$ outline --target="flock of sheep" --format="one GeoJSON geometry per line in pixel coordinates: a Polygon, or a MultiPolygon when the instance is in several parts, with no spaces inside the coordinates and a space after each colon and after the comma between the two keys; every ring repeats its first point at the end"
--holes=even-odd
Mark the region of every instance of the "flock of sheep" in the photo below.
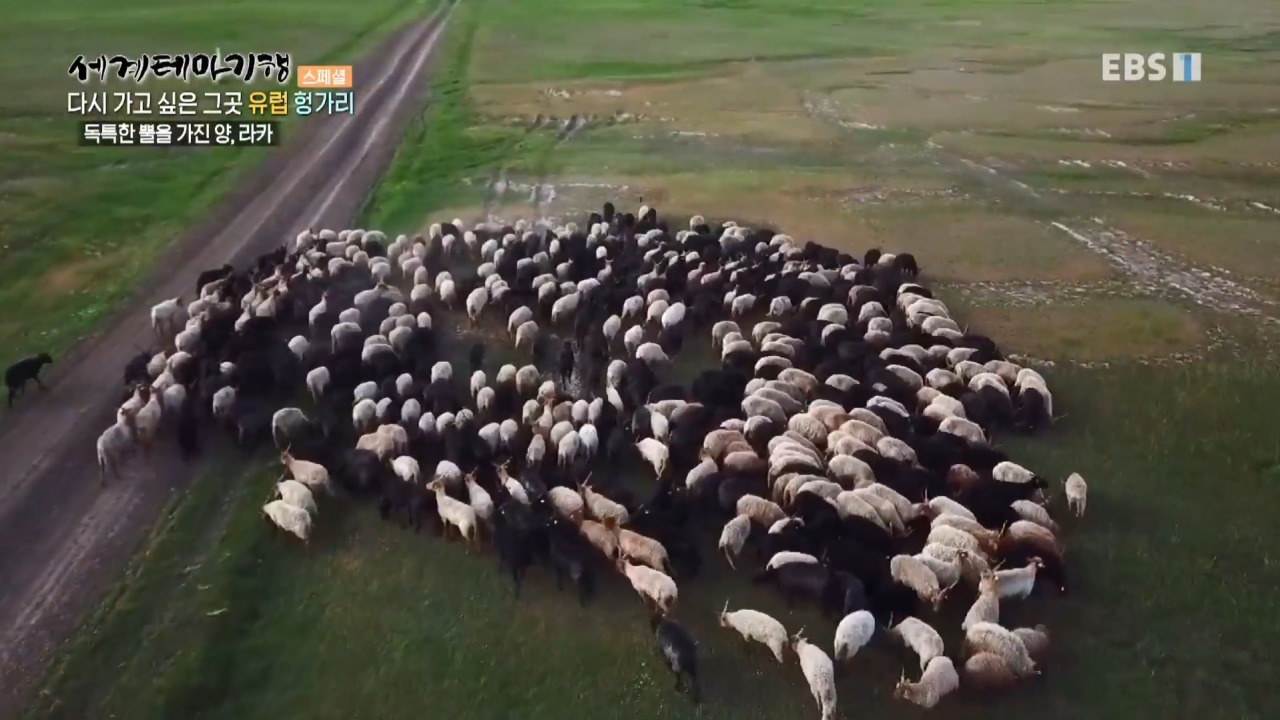
{"type": "MultiPolygon", "coordinates": [[[[764,562],[752,579],[840,618],[831,655],[763,612],[724,607],[719,624],[767,647],[780,663],[793,651],[825,720],[836,716],[835,663],[848,661],[883,628],[918,655],[921,677],[899,682],[894,695],[928,708],[959,687],[1004,688],[1036,675],[1049,642],[1046,628],[1001,626],[1001,605],[1025,599],[1040,585],[1065,594],[1068,576],[1057,524],[1046,507],[1049,483],[990,444],[993,433],[1033,432],[1053,422],[1053,398],[1042,376],[1005,360],[992,339],[964,331],[917,278],[915,258],[870,251],[861,259],[770,231],[691,218],[687,229],[673,230],[650,207],[622,215],[608,204],[585,223],[541,230],[446,222],[415,238],[358,230],[307,232],[241,271],[227,266],[202,273],[194,301],[172,298],[151,309],[161,352],[138,354],[125,369],[126,400],[97,445],[104,484],[137,447],[145,452],[168,426],[186,456],[200,452],[202,430],[213,424],[250,452],[269,438],[280,452],[285,477],[262,512],[276,526],[308,542],[318,513],[317,496],[376,501],[383,518],[494,547],[518,594],[528,567],[545,564],[587,604],[603,568],[624,576],[646,605],[662,659],[696,702],[699,694],[697,644],[675,617],[680,585],[696,580],[702,560],[698,542],[720,527],[719,551],[731,567],[764,562]],[[487,344],[470,345],[465,382],[448,360],[441,321],[478,326],[499,313],[523,366],[504,364],[492,374],[487,344]],[[952,599],[969,603],[958,669],[929,618],[952,599]],[[678,352],[706,353],[708,340],[719,364],[701,371],[688,387],[670,381],[678,352]],[[609,470],[637,457],[652,471],[651,490],[636,495],[609,470]],[[309,411],[296,406],[305,389],[309,411]]],[[[1063,483],[1070,510],[1084,514],[1086,483],[1076,474],[1063,483]]]]}

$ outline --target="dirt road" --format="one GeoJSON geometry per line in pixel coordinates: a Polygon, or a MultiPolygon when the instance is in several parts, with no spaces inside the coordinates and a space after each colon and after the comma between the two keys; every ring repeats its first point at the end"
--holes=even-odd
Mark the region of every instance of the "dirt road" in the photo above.
{"type": "Polygon", "coordinates": [[[124,478],[100,490],[95,455],[95,439],[113,420],[125,361],[152,340],[147,309],[157,301],[182,294],[191,299],[195,279],[200,270],[246,259],[274,247],[306,227],[340,227],[348,225],[393,155],[400,136],[428,94],[425,72],[452,9],[447,5],[431,17],[402,28],[354,67],[356,107],[353,115],[316,116],[301,124],[276,153],[164,258],[156,277],[114,324],[61,359],[47,380],[48,393],[29,393],[0,426],[0,656],[0,718],[16,717],[60,642],[70,635],[106,586],[123,569],[172,492],[182,489],[199,470],[184,464],[166,447],[148,462],[131,461],[124,478]]]}

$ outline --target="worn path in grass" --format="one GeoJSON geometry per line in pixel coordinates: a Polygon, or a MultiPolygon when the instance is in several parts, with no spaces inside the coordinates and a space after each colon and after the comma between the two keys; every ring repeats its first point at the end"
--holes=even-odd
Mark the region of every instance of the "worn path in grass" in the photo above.
{"type": "Polygon", "coordinates": [[[0,480],[0,586],[5,588],[0,605],[0,717],[14,714],[33,681],[41,676],[53,645],[70,633],[103,584],[119,571],[171,490],[182,487],[194,472],[170,455],[132,464],[125,478],[99,490],[94,447],[96,436],[112,422],[123,365],[132,354],[152,341],[147,308],[162,299],[192,292],[189,283],[202,269],[245,258],[269,249],[307,226],[339,226],[350,221],[393,154],[399,136],[426,93],[421,78],[447,22],[450,5],[394,34],[356,67],[361,103],[352,116],[322,116],[301,125],[288,143],[176,247],[151,290],[112,327],[68,356],[48,379],[48,393],[27,399],[5,421],[0,431],[0,453],[7,469],[0,480]]]}

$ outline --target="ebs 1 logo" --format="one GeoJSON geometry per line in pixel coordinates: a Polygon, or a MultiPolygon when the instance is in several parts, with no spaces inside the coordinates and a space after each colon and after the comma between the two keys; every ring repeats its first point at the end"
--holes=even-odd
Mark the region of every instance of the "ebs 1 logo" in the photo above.
{"type": "Polygon", "coordinates": [[[1171,75],[1173,82],[1201,82],[1201,53],[1172,53],[1171,74],[1166,66],[1166,53],[1143,54],[1139,53],[1104,53],[1102,57],[1102,81],[1144,81],[1157,82],[1166,80],[1171,75]]]}

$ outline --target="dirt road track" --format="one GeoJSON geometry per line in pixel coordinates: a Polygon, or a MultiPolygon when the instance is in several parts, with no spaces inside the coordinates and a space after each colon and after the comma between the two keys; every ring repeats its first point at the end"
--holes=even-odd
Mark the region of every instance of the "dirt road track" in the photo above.
{"type": "Polygon", "coordinates": [[[356,106],[354,115],[316,116],[301,125],[279,150],[163,259],[157,277],[116,322],[97,337],[83,342],[56,366],[45,394],[28,394],[0,429],[0,718],[16,717],[59,643],[70,635],[109,581],[118,576],[172,492],[181,489],[200,469],[184,465],[167,446],[149,461],[132,460],[123,479],[99,489],[94,441],[113,420],[123,365],[138,348],[152,344],[147,309],[157,301],[182,294],[191,299],[195,277],[203,269],[243,260],[272,248],[306,227],[341,227],[350,224],[372,186],[390,162],[403,131],[427,95],[425,72],[452,9],[447,5],[430,17],[401,29],[354,67],[356,106]]]}

